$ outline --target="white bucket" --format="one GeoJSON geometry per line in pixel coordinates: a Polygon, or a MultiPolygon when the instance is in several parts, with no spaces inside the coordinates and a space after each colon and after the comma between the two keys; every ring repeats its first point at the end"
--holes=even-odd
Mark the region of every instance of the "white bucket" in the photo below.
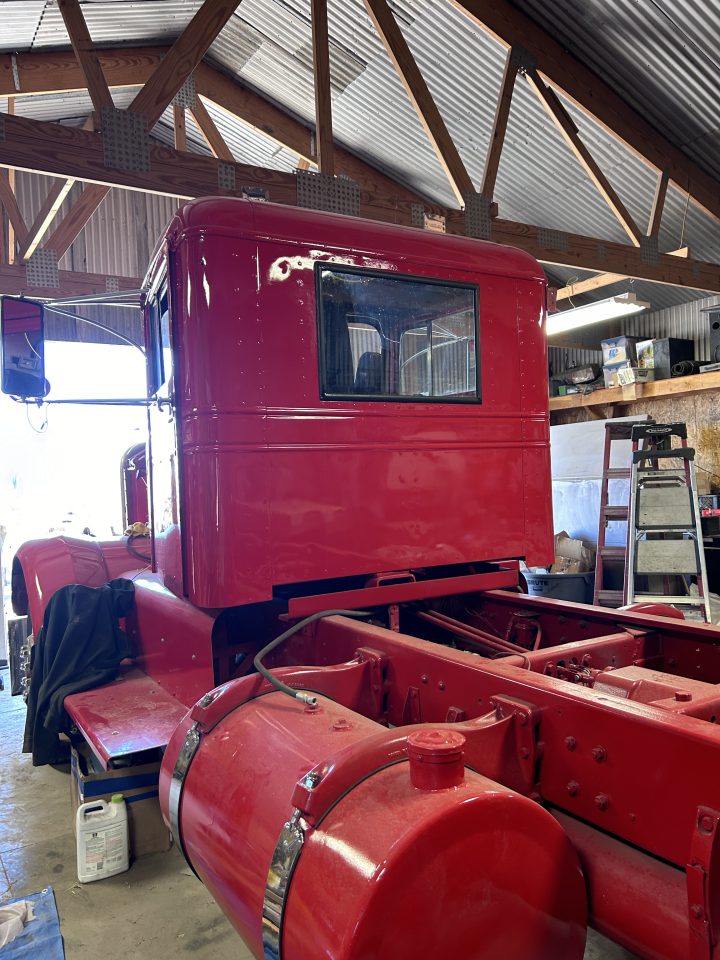
{"type": "Polygon", "coordinates": [[[77,869],[79,881],[85,883],[109,877],[125,871],[129,868],[127,807],[122,794],[115,794],[109,803],[103,799],[84,803],[79,806],[76,815],[77,869]]]}

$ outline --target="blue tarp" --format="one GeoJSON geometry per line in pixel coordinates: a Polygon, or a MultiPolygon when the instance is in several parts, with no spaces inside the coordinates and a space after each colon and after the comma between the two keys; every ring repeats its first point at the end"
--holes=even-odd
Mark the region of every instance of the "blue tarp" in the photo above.
{"type": "Polygon", "coordinates": [[[65,960],[59,920],[52,887],[48,887],[39,893],[9,901],[4,901],[3,905],[21,900],[31,901],[34,906],[35,919],[26,924],[22,933],[12,941],[0,949],[0,960],[65,960]]]}

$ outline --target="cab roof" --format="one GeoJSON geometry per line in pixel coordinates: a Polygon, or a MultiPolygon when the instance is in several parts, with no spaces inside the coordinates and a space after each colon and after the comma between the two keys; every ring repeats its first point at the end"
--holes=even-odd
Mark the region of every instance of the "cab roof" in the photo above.
{"type": "Polygon", "coordinates": [[[460,265],[469,271],[545,282],[545,275],[539,264],[530,254],[515,248],[486,241],[438,233],[355,217],[249,199],[217,197],[197,199],[182,206],[168,229],[171,240],[176,242],[184,235],[195,232],[232,234],[254,239],[269,239],[298,244],[310,244],[320,249],[375,255],[382,254],[398,260],[425,261],[456,268],[460,265]]]}

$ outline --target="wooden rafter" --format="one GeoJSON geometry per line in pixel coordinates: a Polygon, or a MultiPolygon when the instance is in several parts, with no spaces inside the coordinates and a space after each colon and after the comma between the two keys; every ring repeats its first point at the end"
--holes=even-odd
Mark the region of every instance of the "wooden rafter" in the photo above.
{"type": "Polygon", "coordinates": [[[79,0],[58,0],[58,5],[68,33],[72,47],[85,80],[86,85],[95,110],[100,113],[104,107],[113,107],[113,100],[99,60],[94,49],[79,0]]]}
{"type": "MultiPolygon", "coordinates": [[[[164,57],[159,62],[150,76],[127,109],[146,116],[149,130],[153,127],[198,64],[242,0],[206,0],[164,57]]],[[[62,221],[48,240],[46,245],[57,252],[58,259],[66,252],[110,191],[111,187],[97,185],[85,189],[82,196],[62,221]]],[[[175,127],[177,137],[177,119],[175,127]]]]}
{"type": "MultiPolygon", "coordinates": [[[[556,290],[556,300],[569,299],[622,281],[632,279],[627,274],[599,273],[594,276],[565,286],[556,290]]],[[[687,259],[689,255],[689,248],[685,246],[668,252],[669,256],[679,257],[687,259]]]]}
{"type": "Polygon", "coordinates": [[[364,0],[368,12],[401,80],[442,166],[459,203],[464,205],[464,198],[474,190],[472,180],[454,144],[435,102],[386,0],[364,0]]]}
{"type": "Polygon", "coordinates": [[[185,111],[184,107],[175,104],[173,107],[173,122],[174,144],[176,150],[184,151],[187,150],[187,137],[185,111]]]}
{"type": "Polygon", "coordinates": [[[17,240],[22,244],[27,234],[27,228],[25,223],[16,198],[14,190],[11,184],[9,172],[6,170],[0,170],[0,201],[4,207],[17,240]]]}
{"type": "MultiPolygon", "coordinates": [[[[8,214],[7,227],[7,262],[11,264],[15,262],[16,250],[16,232],[12,222],[8,214]]],[[[15,189],[15,182],[16,178],[14,169],[8,172],[8,183],[10,190],[14,197],[15,189]]],[[[8,114],[12,115],[15,111],[15,98],[8,95],[7,104],[7,108],[8,114]]],[[[0,209],[3,207],[0,203],[0,209]]]]}
{"type": "Polygon", "coordinates": [[[490,200],[492,200],[508,122],[514,86],[518,68],[511,49],[507,55],[499,92],[495,115],[486,158],[481,189],[481,193],[490,200]]]}
{"type": "Polygon", "coordinates": [[[111,188],[90,183],[85,186],[81,195],[45,242],[44,246],[55,251],[59,261],[84,228],[111,188]]]}
{"type": "Polygon", "coordinates": [[[200,62],[242,0],[206,0],[199,9],[131,103],[129,110],[147,116],[149,129],[155,125],[167,107],[200,62]]]}
{"type": "Polygon", "coordinates": [[[636,246],[640,245],[642,233],[582,140],[578,130],[569,114],[553,90],[547,86],[537,73],[531,70],[526,75],[528,82],[574,154],[592,181],[631,240],[636,246]]]}
{"type": "Polygon", "coordinates": [[[597,121],[608,133],[624,143],[637,155],[657,170],[668,169],[671,183],[689,196],[699,206],[720,221],[720,188],[718,182],[653,126],[643,114],[631,106],[614,91],[603,77],[594,72],[572,54],[557,40],[509,0],[450,0],[478,26],[505,46],[522,48],[534,63],[540,76],[587,115],[597,121]]]}
{"type": "MultiPolygon", "coordinates": [[[[234,193],[219,186],[217,159],[152,145],[150,150],[151,170],[147,171],[110,170],[105,166],[102,139],[98,134],[26,118],[5,116],[5,140],[0,140],[0,166],[9,166],[61,176],[72,176],[91,183],[70,215],[78,216],[77,209],[88,213],[83,201],[85,195],[110,183],[128,189],[184,197],[234,193]]],[[[660,254],[654,262],[648,263],[637,248],[624,243],[614,243],[572,234],[562,234],[562,244],[535,226],[496,219],[492,221],[492,240],[525,249],[542,262],[555,263],[586,269],[601,269],[618,274],[712,291],[720,291],[720,265],[660,254]]],[[[272,201],[294,205],[297,201],[296,175],[234,163],[235,183],[265,189],[272,201]]],[[[395,197],[386,198],[373,193],[362,193],[359,213],[367,218],[411,224],[413,202],[395,197]]],[[[466,228],[462,211],[437,208],[445,217],[448,232],[463,234],[466,228]]],[[[64,244],[50,240],[47,245],[60,250],[64,244]]]]}
{"type": "Polygon", "coordinates": [[[76,181],[72,178],[56,180],[51,187],[24,241],[20,245],[19,253],[21,259],[29,259],[37,248],[76,181]]]}
{"type": "Polygon", "coordinates": [[[318,171],[333,177],[334,171],[332,116],[327,4],[327,0],[311,0],[314,84],[315,94],[316,142],[318,171]]]}
{"type": "Polygon", "coordinates": [[[648,232],[648,236],[656,238],[659,236],[662,215],[669,182],[669,175],[666,170],[659,173],[649,221],[648,232]]]}
{"type": "Polygon", "coordinates": [[[215,157],[222,160],[233,162],[234,157],[222,135],[199,96],[196,96],[194,106],[190,107],[190,111],[209,148],[215,157]]]}

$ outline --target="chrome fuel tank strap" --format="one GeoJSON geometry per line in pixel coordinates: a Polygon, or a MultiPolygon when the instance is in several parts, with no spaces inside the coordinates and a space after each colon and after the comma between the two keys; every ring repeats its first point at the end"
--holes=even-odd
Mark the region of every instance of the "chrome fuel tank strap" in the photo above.
{"type": "Polygon", "coordinates": [[[263,903],[262,926],[263,955],[265,960],[282,960],[282,927],[284,910],[290,881],[302,849],[304,840],[304,831],[300,811],[295,809],[290,819],[283,825],[272,859],[268,875],[263,903]]]}
{"type": "Polygon", "coordinates": [[[195,872],[183,846],[180,824],[180,808],[184,783],[187,773],[201,741],[201,735],[197,723],[193,723],[189,728],[182,746],[178,754],[169,789],[168,802],[168,812],[173,840],[182,853],[189,866],[195,872]]]}

